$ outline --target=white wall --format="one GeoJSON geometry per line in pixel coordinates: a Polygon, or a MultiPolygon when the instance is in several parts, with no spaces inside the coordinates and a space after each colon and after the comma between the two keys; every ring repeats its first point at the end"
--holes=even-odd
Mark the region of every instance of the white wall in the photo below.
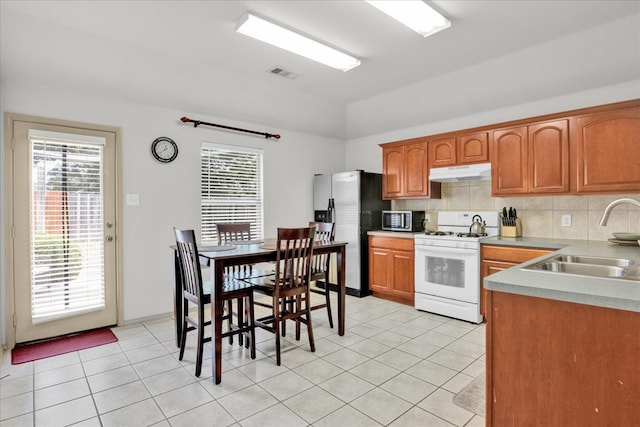
{"type": "MultiPolygon", "coordinates": [[[[221,117],[208,117],[187,112],[122,102],[109,99],[86,96],[80,90],[76,93],[58,92],[54,89],[34,86],[19,87],[3,81],[2,90],[2,113],[11,112],[112,126],[122,128],[123,218],[120,237],[123,243],[124,273],[124,318],[129,321],[172,311],[172,254],[168,246],[174,242],[172,227],[199,228],[199,150],[202,141],[264,149],[265,237],[274,237],[277,226],[305,226],[313,217],[312,206],[312,181],[314,173],[324,173],[344,170],[344,150],[343,141],[282,129],[274,129],[261,124],[231,122],[221,117]],[[155,161],[150,152],[150,143],[158,136],[169,136],[179,144],[179,155],[173,163],[165,165],[155,161]],[[202,126],[196,128],[178,121],[183,116],[205,121],[282,135],[278,141],[261,137],[202,126]],[[123,206],[126,193],[140,194],[140,206],[123,206]]],[[[2,273],[0,319],[4,323],[5,277],[2,273]]],[[[7,143],[2,132],[2,157],[7,143]]],[[[2,238],[2,254],[6,250],[7,238],[2,238]]],[[[2,205],[9,203],[3,191],[2,205]]],[[[6,227],[2,217],[2,231],[6,227]]],[[[4,172],[1,177],[4,186],[4,172]]]]}

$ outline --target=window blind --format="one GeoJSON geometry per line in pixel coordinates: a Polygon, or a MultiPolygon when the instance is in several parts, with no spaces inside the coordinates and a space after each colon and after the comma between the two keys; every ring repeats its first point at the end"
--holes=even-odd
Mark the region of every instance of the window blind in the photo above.
{"type": "Polygon", "coordinates": [[[261,239],[263,235],[263,151],[259,150],[204,143],[201,149],[201,238],[203,242],[217,242],[217,231],[214,223],[221,222],[228,223],[247,222],[251,223],[251,234],[253,239],[261,239]]]}
{"type": "Polygon", "coordinates": [[[61,134],[59,139],[30,134],[31,160],[31,193],[30,214],[32,219],[30,236],[31,262],[31,294],[32,322],[38,323],[93,310],[102,309],[105,305],[105,293],[103,225],[103,173],[104,141],[92,141],[78,142],[61,134]]]}

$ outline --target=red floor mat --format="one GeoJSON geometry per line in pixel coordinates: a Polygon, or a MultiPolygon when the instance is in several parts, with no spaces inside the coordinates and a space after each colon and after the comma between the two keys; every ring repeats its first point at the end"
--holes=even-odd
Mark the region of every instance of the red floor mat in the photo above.
{"type": "Polygon", "coordinates": [[[101,345],[116,342],[117,338],[109,328],[100,329],[84,332],[57,338],[50,340],[15,347],[12,351],[12,364],[19,364],[71,352],[101,345]]]}

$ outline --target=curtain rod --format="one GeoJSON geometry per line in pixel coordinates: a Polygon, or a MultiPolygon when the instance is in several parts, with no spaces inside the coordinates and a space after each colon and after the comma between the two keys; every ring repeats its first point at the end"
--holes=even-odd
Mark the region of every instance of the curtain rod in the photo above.
{"type": "Polygon", "coordinates": [[[260,132],[239,128],[223,125],[211,123],[206,122],[197,120],[193,120],[183,116],[180,120],[184,123],[193,123],[195,128],[200,125],[204,125],[222,128],[237,131],[249,133],[254,134],[261,135],[268,139],[269,138],[280,139],[280,134],[272,134],[264,132],[260,132]]]}

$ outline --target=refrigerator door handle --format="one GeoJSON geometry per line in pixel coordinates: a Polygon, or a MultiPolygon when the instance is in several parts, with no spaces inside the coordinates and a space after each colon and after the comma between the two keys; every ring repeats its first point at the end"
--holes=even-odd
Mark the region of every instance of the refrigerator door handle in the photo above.
{"type": "Polygon", "coordinates": [[[328,205],[328,209],[327,222],[334,222],[334,217],[335,203],[333,198],[330,198],[329,201],[328,205]]]}

